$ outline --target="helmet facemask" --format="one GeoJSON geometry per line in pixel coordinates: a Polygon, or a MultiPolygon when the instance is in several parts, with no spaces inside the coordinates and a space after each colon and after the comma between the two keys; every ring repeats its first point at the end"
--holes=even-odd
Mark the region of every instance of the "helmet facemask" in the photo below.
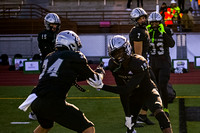
{"type": "Polygon", "coordinates": [[[109,56],[115,60],[115,61],[119,63],[124,61],[125,60],[130,57],[131,53],[131,46],[127,39],[125,37],[118,35],[116,36],[115,36],[111,39],[109,44],[108,47],[109,56]]]}
{"type": "Polygon", "coordinates": [[[45,16],[44,20],[44,24],[47,30],[50,30],[54,32],[58,32],[60,29],[61,22],[59,16],[55,13],[49,13],[45,16]]]}
{"type": "Polygon", "coordinates": [[[149,15],[148,20],[151,26],[154,30],[157,30],[159,28],[159,24],[162,23],[162,17],[159,13],[155,12],[153,12],[149,15]]]}

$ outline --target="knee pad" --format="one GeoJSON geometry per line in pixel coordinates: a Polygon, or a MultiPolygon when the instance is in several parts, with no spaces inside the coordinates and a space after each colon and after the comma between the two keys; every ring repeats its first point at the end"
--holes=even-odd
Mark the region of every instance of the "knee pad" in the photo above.
{"type": "Polygon", "coordinates": [[[164,112],[160,112],[158,113],[157,113],[155,117],[156,117],[156,118],[159,122],[159,123],[161,130],[168,128],[171,128],[171,126],[170,122],[168,118],[165,114],[164,112]]]}

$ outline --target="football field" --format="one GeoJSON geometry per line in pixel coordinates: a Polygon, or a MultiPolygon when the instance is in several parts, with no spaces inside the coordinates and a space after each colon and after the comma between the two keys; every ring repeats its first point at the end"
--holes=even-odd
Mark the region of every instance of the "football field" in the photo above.
{"type": "MultiPolygon", "coordinates": [[[[96,129],[96,133],[126,133],[126,128],[124,125],[125,120],[124,118],[124,114],[120,100],[118,95],[103,91],[98,91],[88,86],[81,86],[88,91],[82,92],[74,87],[72,87],[68,95],[67,102],[71,103],[77,106],[81,111],[85,113],[86,117],[94,123],[96,129]]],[[[0,86],[0,133],[29,133],[33,131],[38,124],[38,121],[32,121],[28,119],[28,115],[30,111],[30,107],[25,113],[17,108],[22,103],[32,90],[33,86],[0,86]],[[22,124],[11,124],[11,122],[29,122],[22,124]]],[[[177,96],[173,103],[169,104],[170,118],[174,132],[175,133],[179,133],[179,101],[178,103],[179,98],[185,98],[185,106],[200,106],[200,85],[189,84],[191,85],[183,84],[185,85],[173,85],[174,89],[176,90],[177,96]]],[[[158,123],[154,117],[150,116],[149,117],[152,121],[156,123],[156,124],[152,126],[146,125],[142,128],[136,128],[137,133],[157,133],[161,132],[158,123]]],[[[200,133],[200,122],[192,121],[187,122],[187,129],[188,133],[200,133]]],[[[50,133],[75,133],[75,132],[67,129],[55,123],[55,124],[50,133]]]]}

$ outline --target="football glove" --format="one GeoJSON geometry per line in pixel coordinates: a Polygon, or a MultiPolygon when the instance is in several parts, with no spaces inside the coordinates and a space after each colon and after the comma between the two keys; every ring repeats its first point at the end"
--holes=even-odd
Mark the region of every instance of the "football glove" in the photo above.
{"type": "Polygon", "coordinates": [[[97,74],[99,73],[95,74],[94,75],[94,80],[91,78],[90,78],[87,80],[86,80],[89,85],[97,89],[99,89],[103,88],[103,84],[104,85],[102,81],[103,77],[102,74],[97,74]]]}
{"type": "Polygon", "coordinates": [[[159,24],[159,28],[158,29],[161,34],[166,33],[164,28],[163,24],[159,24]]]}
{"type": "Polygon", "coordinates": [[[151,25],[147,25],[146,27],[149,32],[151,28],[151,25]]]}
{"type": "Polygon", "coordinates": [[[133,125],[134,127],[134,123],[132,123],[132,117],[134,116],[129,116],[131,117],[125,117],[126,122],[125,120],[125,126],[129,128],[130,131],[132,128],[133,125]]]}

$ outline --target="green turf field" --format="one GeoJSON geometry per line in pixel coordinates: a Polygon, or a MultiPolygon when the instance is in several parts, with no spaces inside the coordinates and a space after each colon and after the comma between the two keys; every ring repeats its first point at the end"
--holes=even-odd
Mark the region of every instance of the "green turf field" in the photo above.
{"type": "MultiPolygon", "coordinates": [[[[82,87],[88,90],[85,93],[81,92],[75,88],[71,88],[67,101],[76,105],[79,109],[83,111],[88,119],[92,121],[95,125],[96,133],[125,133],[126,129],[124,125],[124,115],[120,100],[118,95],[103,91],[98,91],[88,86],[84,86],[82,87]]],[[[30,112],[30,108],[26,113],[17,109],[18,107],[24,100],[28,95],[32,89],[32,86],[17,86],[13,87],[5,86],[1,86],[0,89],[0,133],[31,133],[35,128],[38,124],[37,121],[30,121],[28,118],[28,113],[30,112]],[[30,124],[22,125],[14,125],[9,123],[11,122],[30,122],[30,124]]],[[[177,97],[173,103],[169,105],[170,114],[170,118],[173,127],[174,133],[179,133],[179,129],[178,98],[181,97],[185,96],[185,106],[200,106],[200,85],[174,85],[177,95],[177,97]]],[[[136,128],[137,133],[157,133],[161,132],[158,123],[154,117],[148,117],[157,124],[156,125],[150,126],[146,125],[142,128],[136,128]]],[[[200,133],[200,122],[187,122],[188,133],[200,133]]],[[[63,127],[57,124],[53,128],[49,133],[76,133],[63,127]]]]}

